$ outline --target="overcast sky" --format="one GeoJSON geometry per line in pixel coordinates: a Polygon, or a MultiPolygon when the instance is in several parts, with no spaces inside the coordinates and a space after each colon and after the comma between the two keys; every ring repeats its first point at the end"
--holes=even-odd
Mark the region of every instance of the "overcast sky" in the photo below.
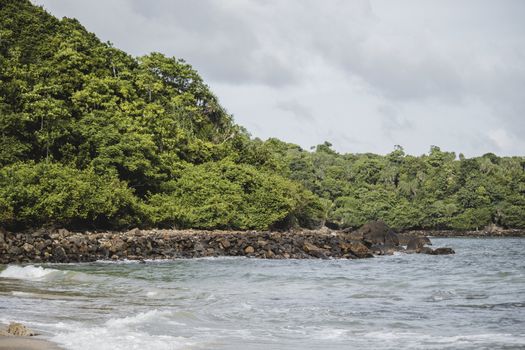
{"type": "Polygon", "coordinates": [[[497,0],[493,1],[473,0],[398,1],[384,0],[155,0],[32,0],[56,16],[75,17],[100,38],[134,55],[141,55],[154,51],[185,59],[197,69],[238,123],[260,138],[276,137],[308,148],[328,139],[339,152],[371,152],[383,154],[390,152],[397,143],[409,153],[418,155],[429,151],[430,145],[471,156],[492,152],[502,155],[525,155],[525,1],[497,0]]]}

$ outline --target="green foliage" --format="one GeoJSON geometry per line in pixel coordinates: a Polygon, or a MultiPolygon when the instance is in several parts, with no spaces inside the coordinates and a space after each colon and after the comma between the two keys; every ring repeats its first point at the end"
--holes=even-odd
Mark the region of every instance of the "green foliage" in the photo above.
{"type": "Polygon", "coordinates": [[[1,221],[10,226],[17,227],[29,225],[34,226],[47,224],[68,226],[82,224],[92,225],[112,223],[117,227],[130,225],[139,216],[137,202],[132,192],[127,185],[111,175],[96,175],[92,169],[79,170],[58,164],[41,162],[37,164],[31,163],[18,163],[0,169],[0,207],[2,211],[1,221]]]}
{"type": "Polygon", "coordinates": [[[252,139],[245,129],[235,124],[196,71],[183,60],[155,53],[135,58],[101,41],[74,19],[56,19],[27,0],[0,0],[0,226],[24,227],[44,225],[89,226],[116,228],[134,225],[245,229],[288,228],[294,226],[314,228],[326,224],[344,227],[357,227],[369,220],[382,219],[395,228],[429,228],[474,229],[493,223],[507,227],[525,227],[525,159],[521,157],[499,157],[491,153],[470,160],[433,146],[428,154],[417,157],[407,155],[399,145],[387,156],[368,154],[338,154],[328,141],[307,151],[276,139],[252,139]]]}
{"type": "Polygon", "coordinates": [[[165,192],[152,195],[148,202],[155,225],[181,227],[212,228],[265,229],[286,219],[304,220],[303,224],[312,226],[312,222],[307,222],[306,218],[313,221],[322,219],[323,213],[318,211],[322,206],[316,197],[296,184],[280,176],[260,171],[254,167],[246,164],[239,165],[227,160],[194,166],[188,166],[182,173],[181,178],[165,183],[165,192]]]}

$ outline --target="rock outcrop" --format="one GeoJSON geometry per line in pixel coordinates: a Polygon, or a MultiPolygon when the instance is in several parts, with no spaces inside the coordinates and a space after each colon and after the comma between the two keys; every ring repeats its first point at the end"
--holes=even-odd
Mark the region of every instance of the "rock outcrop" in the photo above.
{"type": "MultiPolygon", "coordinates": [[[[71,232],[65,229],[51,230],[42,229],[32,232],[14,233],[0,230],[0,263],[5,264],[9,263],[50,262],[57,263],[80,262],[89,262],[99,260],[117,260],[126,259],[133,260],[191,258],[223,256],[244,256],[269,259],[342,258],[351,259],[372,257],[374,255],[392,254],[397,251],[404,251],[397,234],[383,222],[371,222],[355,232],[333,231],[327,229],[314,231],[264,232],[246,231],[158,230],[145,230],[135,229],[125,232],[71,232]]],[[[434,251],[427,247],[431,251],[416,249],[417,253],[441,254],[452,253],[452,249],[434,251]]]]}
{"type": "Polygon", "coordinates": [[[22,337],[33,336],[37,335],[37,334],[22,324],[20,323],[13,322],[11,323],[10,323],[5,331],[2,331],[2,334],[6,336],[18,336],[22,337]]]}

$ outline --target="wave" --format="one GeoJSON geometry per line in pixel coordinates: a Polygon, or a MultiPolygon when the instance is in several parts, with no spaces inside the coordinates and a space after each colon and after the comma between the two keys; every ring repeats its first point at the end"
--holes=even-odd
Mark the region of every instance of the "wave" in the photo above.
{"type": "Polygon", "coordinates": [[[167,311],[152,310],[147,312],[139,313],[135,315],[121,318],[115,318],[107,320],[103,325],[91,328],[85,327],[80,327],[69,332],[60,333],[53,337],[51,340],[69,349],[90,350],[106,350],[155,349],[162,350],[187,348],[196,344],[186,337],[157,333],[167,333],[168,329],[173,334],[172,330],[184,325],[171,320],[172,313],[167,311]]]}
{"type": "MultiPolygon", "coordinates": [[[[78,271],[68,270],[61,270],[30,265],[25,266],[9,265],[7,268],[0,272],[0,278],[4,278],[34,281],[60,281],[62,280],[73,281],[81,283],[100,282],[110,278],[111,277],[90,274],[78,271]]],[[[114,278],[110,279],[114,281],[114,278]]]]}
{"type": "Polygon", "coordinates": [[[37,266],[30,265],[21,267],[23,266],[10,265],[7,268],[0,272],[0,277],[5,278],[17,279],[28,280],[40,280],[49,279],[50,277],[63,275],[65,272],[59,270],[37,266]]]}

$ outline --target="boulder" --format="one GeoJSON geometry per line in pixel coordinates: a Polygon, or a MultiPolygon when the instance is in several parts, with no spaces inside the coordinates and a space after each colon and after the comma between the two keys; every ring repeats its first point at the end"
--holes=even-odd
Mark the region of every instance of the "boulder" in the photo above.
{"type": "Polygon", "coordinates": [[[34,246],[28,243],[24,243],[24,246],[23,244],[22,248],[26,253],[32,253],[34,250],[34,246]]]}
{"type": "Polygon", "coordinates": [[[20,323],[13,322],[11,323],[10,323],[7,329],[7,333],[10,335],[15,336],[33,336],[37,334],[22,324],[20,323]]]}
{"type": "Polygon", "coordinates": [[[67,259],[68,261],[67,255],[63,247],[59,246],[57,247],[55,247],[52,252],[53,260],[55,262],[60,262],[58,263],[64,262],[68,262],[67,259]]]}
{"type": "Polygon", "coordinates": [[[434,250],[432,248],[424,246],[416,250],[416,253],[425,254],[435,255],[434,254],[434,250]]]}
{"type": "Polygon", "coordinates": [[[223,249],[226,249],[230,247],[231,246],[230,242],[227,238],[223,238],[218,242],[222,245],[223,249]]]}
{"type": "Polygon", "coordinates": [[[442,255],[455,254],[455,252],[452,248],[446,247],[442,247],[440,248],[436,248],[433,252],[434,255],[442,255]]]}
{"type": "Polygon", "coordinates": [[[255,250],[254,249],[252,246],[247,246],[244,250],[245,253],[248,254],[253,254],[255,250]]]}
{"type": "Polygon", "coordinates": [[[312,243],[305,241],[303,245],[303,249],[307,254],[318,258],[322,258],[325,259],[326,257],[326,250],[317,246],[312,243]]]}
{"type": "Polygon", "coordinates": [[[112,253],[119,253],[127,249],[127,245],[126,242],[119,237],[114,237],[110,242],[109,251],[112,253]]]}
{"type": "Polygon", "coordinates": [[[372,221],[362,226],[357,232],[361,235],[363,241],[370,245],[385,244],[395,246],[399,246],[399,239],[396,233],[387,225],[382,221],[372,221]]]}
{"type": "Polygon", "coordinates": [[[373,256],[371,252],[367,246],[361,242],[359,241],[349,241],[345,242],[340,242],[339,246],[342,250],[345,253],[349,253],[349,252],[356,256],[360,258],[364,258],[371,257],[373,256]]]}
{"type": "Polygon", "coordinates": [[[426,245],[432,245],[432,244],[429,238],[425,236],[416,236],[418,237],[413,237],[408,240],[407,246],[407,250],[416,250],[420,249],[426,245]]]}

